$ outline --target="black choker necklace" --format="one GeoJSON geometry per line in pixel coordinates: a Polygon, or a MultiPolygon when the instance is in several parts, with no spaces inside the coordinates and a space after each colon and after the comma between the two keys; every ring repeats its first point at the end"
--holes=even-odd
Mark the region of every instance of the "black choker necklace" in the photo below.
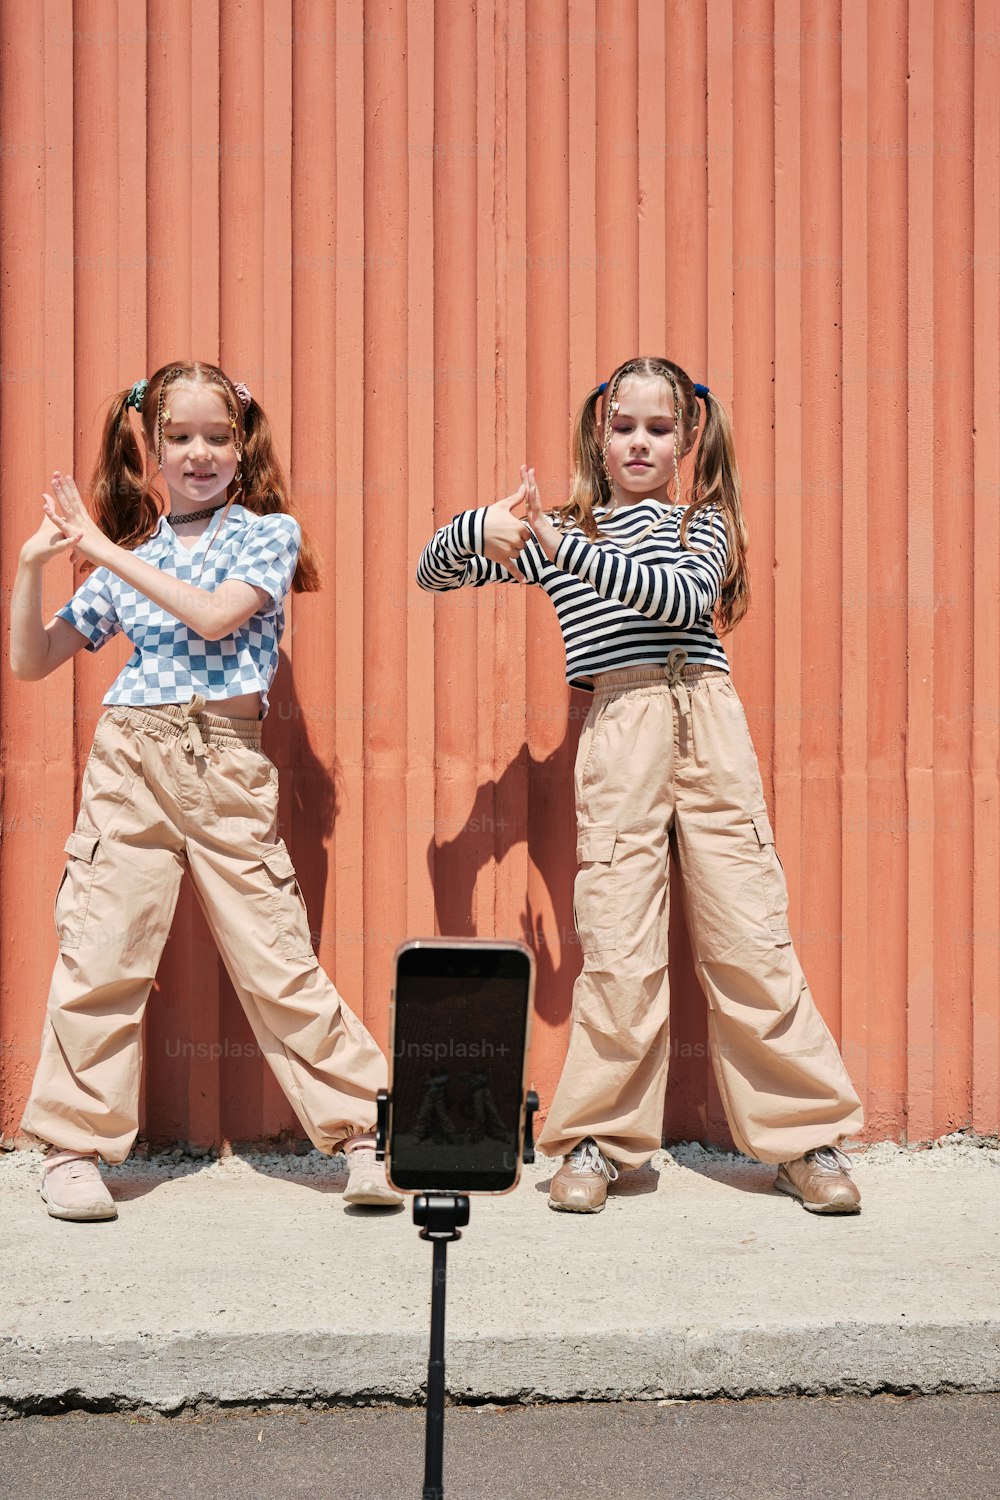
{"type": "Polygon", "coordinates": [[[223,502],[218,505],[182,515],[170,514],[170,522],[173,527],[190,523],[211,517],[224,507],[227,502],[223,502]]]}

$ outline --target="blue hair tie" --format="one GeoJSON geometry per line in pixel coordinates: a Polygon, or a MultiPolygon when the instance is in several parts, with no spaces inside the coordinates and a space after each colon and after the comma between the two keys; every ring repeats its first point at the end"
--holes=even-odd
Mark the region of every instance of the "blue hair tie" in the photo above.
{"type": "Polygon", "coordinates": [[[709,393],[709,387],[699,383],[694,383],[694,390],[696,397],[704,400],[709,393]]]}
{"type": "Polygon", "coordinates": [[[126,407],[134,407],[137,411],[141,409],[143,399],[149,383],[147,379],[142,379],[133,385],[126,400],[126,407]]]}
{"type": "Polygon", "coordinates": [[[598,394],[602,394],[606,391],[607,387],[607,382],[603,380],[598,387],[598,394]]]}

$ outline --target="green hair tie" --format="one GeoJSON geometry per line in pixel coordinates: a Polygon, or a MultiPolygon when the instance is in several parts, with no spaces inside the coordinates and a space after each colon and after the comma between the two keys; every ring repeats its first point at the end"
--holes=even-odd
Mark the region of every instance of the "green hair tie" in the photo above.
{"type": "Polygon", "coordinates": [[[149,383],[147,379],[142,379],[134,384],[131,389],[126,401],[126,407],[134,407],[137,411],[141,410],[143,399],[149,383]]]}

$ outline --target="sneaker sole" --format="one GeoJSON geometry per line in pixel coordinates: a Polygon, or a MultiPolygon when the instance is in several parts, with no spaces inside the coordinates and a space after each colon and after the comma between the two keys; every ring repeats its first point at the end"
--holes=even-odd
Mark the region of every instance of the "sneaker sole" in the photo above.
{"type": "Polygon", "coordinates": [[[359,1206],[385,1208],[397,1208],[402,1206],[404,1201],[402,1197],[394,1195],[390,1197],[384,1194],[380,1195],[374,1192],[368,1193],[360,1191],[355,1194],[350,1194],[345,1190],[343,1197],[343,1203],[353,1206],[359,1206]]]}
{"type": "Polygon", "coordinates": [[[96,1205],[89,1211],[85,1208],[67,1209],[51,1202],[48,1197],[43,1183],[40,1189],[40,1195],[49,1215],[60,1220],[72,1222],[94,1222],[115,1220],[118,1216],[117,1205],[106,1206],[96,1205]]]}
{"type": "Polygon", "coordinates": [[[775,1191],[791,1197],[800,1203],[809,1212],[820,1214],[855,1214],[861,1211],[861,1203],[831,1203],[809,1202],[790,1184],[777,1179],[774,1184],[775,1191]]]}
{"type": "Polygon", "coordinates": [[[606,1202],[591,1206],[579,1206],[555,1202],[550,1196],[548,1200],[548,1207],[554,1211],[587,1214],[599,1213],[604,1210],[606,1202]]]}

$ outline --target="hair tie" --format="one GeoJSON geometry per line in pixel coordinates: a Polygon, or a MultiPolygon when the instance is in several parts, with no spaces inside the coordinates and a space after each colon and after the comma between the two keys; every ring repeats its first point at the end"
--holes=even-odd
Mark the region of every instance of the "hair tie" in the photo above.
{"type": "Polygon", "coordinates": [[[133,407],[137,410],[141,410],[143,399],[149,383],[147,379],[143,379],[133,384],[125,404],[126,408],[133,407]]]}
{"type": "Polygon", "coordinates": [[[602,394],[606,391],[607,387],[607,381],[602,381],[597,389],[597,394],[602,394]]]}
{"type": "Polygon", "coordinates": [[[247,409],[252,399],[252,395],[248,387],[243,382],[234,382],[233,388],[238,396],[244,411],[247,409]]]}
{"type": "Polygon", "coordinates": [[[698,383],[694,383],[694,390],[696,397],[704,400],[709,393],[709,386],[698,383]]]}

